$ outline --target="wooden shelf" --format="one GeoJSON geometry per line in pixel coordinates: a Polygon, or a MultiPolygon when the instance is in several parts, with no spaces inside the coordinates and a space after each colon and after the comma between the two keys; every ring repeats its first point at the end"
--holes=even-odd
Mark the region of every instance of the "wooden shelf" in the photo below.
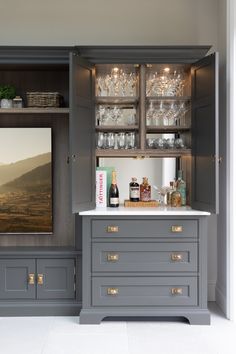
{"type": "Polygon", "coordinates": [[[69,114],[69,108],[33,108],[29,107],[31,108],[14,108],[6,109],[0,108],[0,114],[69,114]]]}
{"type": "Polygon", "coordinates": [[[146,99],[149,101],[191,101],[191,96],[146,96],[146,99]]]}
{"type": "Polygon", "coordinates": [[[179,132],[190,131],[191,127],[189,126],[146,126],[146,133],[175,133],[179,132]]]}
{"type": "Polygon", "coordinates": [[[124,131],[132,131],[140,129],[138,125],[108,125],[106,126],[96,126],[96,131],[106,132],[110,131],[115,132],[124,131]]]}
{"type": "Polygon", "coordinates": [[[138,97],[117,97],[116,96],[112,97],[106,97],[100,96],[102,97],[96,97],[95,100],[96,104],[117,105],[136,105],[138,102],[138,97]]]}
{"type": "Polygon", "coordinates": [[[96,149],[96,157],[133,157],[139,159],[137,158],[160,157],[179,157],[189,155],[191,155],[191,149],[184,149],[147,149],[143,150],[139,149],[127,149],[129,150],[123,149],[125,150],[119,149],[110,149],[112,150],[106,149],[96,149]]]}

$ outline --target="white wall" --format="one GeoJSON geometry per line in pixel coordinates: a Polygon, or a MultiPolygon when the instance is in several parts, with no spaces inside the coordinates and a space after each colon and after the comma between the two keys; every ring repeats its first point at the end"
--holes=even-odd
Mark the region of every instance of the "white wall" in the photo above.
{"type": "MultiPolygon", "coordinates": [[[[218,47],[218,4],[218,0],[115,0],[40,0],[25,0],[20,2],[15,0],[8,0],[0,2],[0,45],[62,45],[95,44],[99,45],[112,44],[151,44],[155,45],[200,44],[212,44],[215,51],[218,47]]],[[[214,300],[214,288],[216,280],[217,259],[216,255],[216,220],[214,216],[209,220],[209,268],[208,272],[210,285],[210,298],[214,300]]]]}

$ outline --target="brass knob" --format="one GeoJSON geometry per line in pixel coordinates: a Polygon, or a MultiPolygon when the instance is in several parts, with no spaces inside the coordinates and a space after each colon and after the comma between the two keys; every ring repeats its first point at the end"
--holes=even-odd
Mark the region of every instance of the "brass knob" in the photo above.
{"type": "Polygon", "coordinates": [[[107,232],[110,233],[117,233],[119,231],[119,227],[117,226],[108,226],[107,228],[107,232]]]}
{"type": "Polygon", "coordinates": [[[179,233],[183,231],[183,226],[175,225],[174,224],[171,228],[171,231],[174,233],[179,233]]]}
{"type": "Polygon", "coordinates": [[[119,289],[117,288],[108,288],[107,290],[107,294],[110,295],[114,296],[117,295],[118,295],[119,291],[119,289]]]}
{"type": "Polygon", "coordinates": [[[28,284],[30,285],[34,285],[35,283],[35,274],[34,273],[30,273],[29,275],[28,273],[28,284]]]}
{"type": "Polygon", "coordinates": [[[119,254],[112,253],[108,253],[107,256],[107,261],[110,262],[117,262],[119,259],[119,254]]]}
{"type": "Polygon", "coordinates": [[[43,285],[44,278],[43,274],[38,274],[37,277],[37,284],[39,285],[43,285]]]}
{"type": "Polygon", "coordinates": [[[174,253],[172,253],[171,256],[171,260],[176,262],[177,261],[182,261],[183,257],[182,254],[174,253]]]}
{"type": "Polygon", "coordinates": [[[183,293],[183,289],[181,288],[172,288],[171,291],[172,295],[182,295],[183,293]]]}

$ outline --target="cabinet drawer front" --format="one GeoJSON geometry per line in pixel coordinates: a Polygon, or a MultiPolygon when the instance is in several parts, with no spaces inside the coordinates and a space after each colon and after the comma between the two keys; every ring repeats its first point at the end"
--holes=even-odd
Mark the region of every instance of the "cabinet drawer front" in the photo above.
{"type": "Polygon", "coordinates": [[[197,277],[119,277],[94,277],[92,280],[92,306],[99,306],[107,307],[111,306],[197,306],[198,302],[197,290],[197,277]]]}
{"type": "Polygon", "coordinates": [[[171,271],[175,272],[184,271],[197,271],[198,247],[197,243],[113,243],[115,242],[98,243],[94,242],[92,245],[92,268],[93,272],[152,272],[171,271]]]}
{"type": "Polygon", "coordinates": [[[2,259],[0,262],[0,299],[35,299],[36,292],[35,287],[34,281],[35,271],[35,259],[2,259]],[[33,277],[30,282],[30,276],[33,277]]]}
{"type": "Polygon", "coordinates": [[[92,220],[92,238],[99,238],[104,237],[109,238],[126,237],[133,237],[170,238],[198,238],[198,220],[193,220],[173,219],[165,220],[129,219],[131,220],[116,218],[118,219],[100,220],[92,220]]]}

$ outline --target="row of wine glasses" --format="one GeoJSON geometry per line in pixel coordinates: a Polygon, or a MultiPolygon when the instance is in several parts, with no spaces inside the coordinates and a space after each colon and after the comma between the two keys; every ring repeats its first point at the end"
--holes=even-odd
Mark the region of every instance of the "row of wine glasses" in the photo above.
{"type": "Polygon", "coordinates": [[[165,101],[156,102],[150,101],[149,106],[147,110],[146,117],[146,122],[148,126],[153,126],[151,125],[158,126],[167,125],[171,126],[176,125],[186,125],[185,116],[190,109],[189,105],[186,101],[182,101],[164,102],[165,101]]]}
{"type": "Polygon", "coordinates": [[[136,141],[135,133],[133,132],[121,132],[117,133],[111,132],[108,133],[98,132],[97,139],[97,147],[100,149],[134,149],[136,146],[136,141]]]}
{"type": "Polygon", "coordinates": [[[146,141],[147,147],[151,149],[183,149],[186,147],[184,143],[182,138],[147,138],[146,141]]]}
{"type": "Polygon", "coordinates": [[[127,125],[135,125],[136,121],[136,112],[135,108],[128,109],[124,109],[118,106],[111,106],[99,105],[96,110],[96,120],[98,125],[127,125]]]}
{"type": "Polygon", "coordinates": [[[149,96],[183,96],[183,92],[185,84],[185,76],[184,71],[180,70],[174,70],[171,74],[170,69],[171,68],[166,68],[161,72],[159,72],[149,73],[146,84],[146,95],[149,96]]]}
{"type": "Polygon", "coordinates": [[[97,78],[96,82],[97,92],[97,96],[136,96],[136,86],[137,78],[135,72],[126,72],[121,69],[117,67],[113,67],[110,74],[100,75],[97,78]]]}

